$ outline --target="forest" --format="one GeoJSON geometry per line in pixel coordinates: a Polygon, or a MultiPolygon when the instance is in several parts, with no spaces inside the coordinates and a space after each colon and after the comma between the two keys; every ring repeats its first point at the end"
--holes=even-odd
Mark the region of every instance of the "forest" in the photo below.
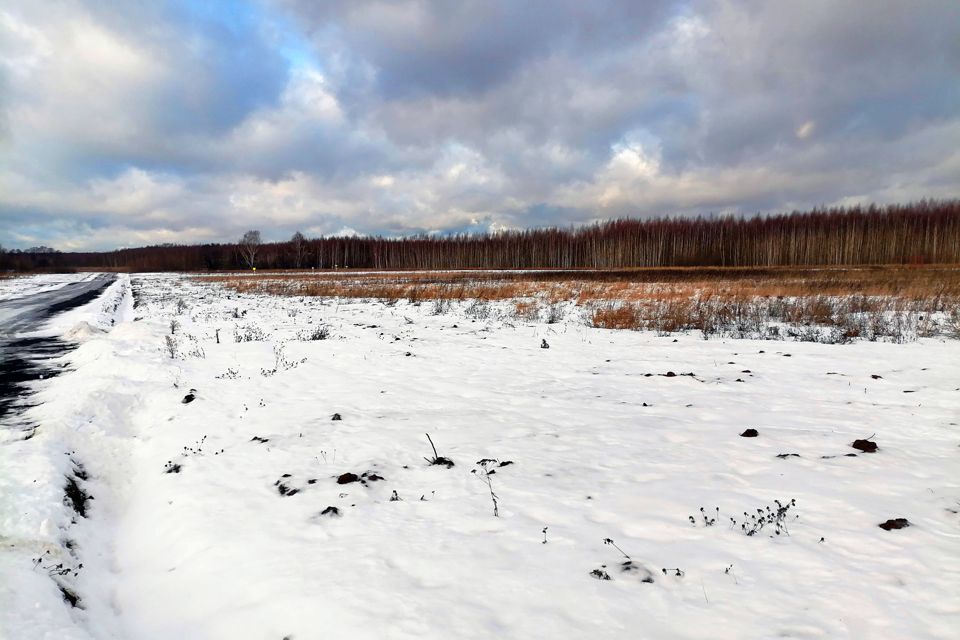
{"type": "Polygon", "coordinates": [[[925,200],[908,204],[819,208],[810,211],[751,216],[671,217],[614,220],[575,228],[544,228],[475,235],[424,235],[396,238],[366,236],[307,238],[298,233],[288,242],[259,242],[260,232],[247,234],[253,241],[216,244],[152,246],[101,252],[0,252],[0,270],[9,272],[86,270],[90,269],[144,272],[167,271],[209,271],[251,269],[368,269],[401,270],[464,269],[599,269],[645,267],[751,267],[880,264],[940,264],[960,262],[960,200],[925,200]]]}

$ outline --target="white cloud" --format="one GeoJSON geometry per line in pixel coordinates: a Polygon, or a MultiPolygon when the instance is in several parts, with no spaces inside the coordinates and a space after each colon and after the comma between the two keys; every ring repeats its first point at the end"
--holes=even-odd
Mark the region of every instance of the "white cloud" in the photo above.
{"type": "Polygon", "coordinates": [[[808,120],[796,129],[795,133],[796,137],[802,140],[807,138],[814,132],[815,128],[815,122],[812,120],[808,120]]]}

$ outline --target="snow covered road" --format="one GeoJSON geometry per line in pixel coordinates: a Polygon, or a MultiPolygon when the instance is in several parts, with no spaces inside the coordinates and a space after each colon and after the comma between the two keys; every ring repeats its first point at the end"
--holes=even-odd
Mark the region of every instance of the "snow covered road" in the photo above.
{"type": "Polygon", "coordinates": [[[68,359],[73,370],[47,383],[29,417],[42,426],[32,440],[2,445],[1,456],[0,638],[12,638],[695,638],[956,638],[960,622],[960,342],[931,340],[902,345],[859,342],[848,345],[723,340],[588,328],[576,322],[524,323],[466,305],[435,316],[428,305],[236,295],[210,285],[170,276],[133,277],[136,307],[120,306],[113,331],[88,338],[68,359]],[[86,517],[62,500],[67,476],[91,499],[80,499],[86,517]],[[426,433],[455,466],[434,465],[426,433]],[[888,532],[877,525],[902,516],[911,526],[888,532]],[[867,437],[880,447],[864,454],[850,444],[867,437]],[[79,597],[79,609],[64,604],[60,585],[79,597]],[[752,536],[757,517],[772,520],[752,536]],[[58,562],[71,571],[50,576],[58,562]]]}
{"type": "MultiPolygon", "coordinates": [[[[0,281],[0,430],[11,412],[19,405],[31,382],[55,372],[44,365],[50,358],[62,354],[69,347],[61,341],[59,328],[45,326],[50,319],[69,310],[84,306],[99,297],[117,278],[112,274],[60,274],[17,278],[0,281]]],[[[6,433],[0,433],[0,442],[5,440],[6,433]]]]}
{"type": "Polygon", "coordinates": [[[95,298],[117,278],[114,274],[58,274],[57,279],[50,276],[40,277],[37,282],[32,278],[19,278],[9,282],[3,282],[0,290],[0,335],[8,335],[39,329],[42,323],[54,315],[66,309],[81,305],[95,298]]]}

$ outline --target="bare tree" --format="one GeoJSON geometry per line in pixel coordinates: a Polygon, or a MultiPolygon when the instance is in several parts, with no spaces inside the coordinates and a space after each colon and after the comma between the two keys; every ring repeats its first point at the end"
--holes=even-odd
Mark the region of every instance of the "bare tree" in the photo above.
{"type": "Polygon", "coordinates": [[[301,269],[303,261],[307,254],[306,238],[304,236],[300,231],[296,231],[290,240],[291,252],[297,269],[301,269]]]}
{"type": "Polygon", "coordinates": [[[239,243],[241,255],[246,263],[251,269],[255,268],[256,260],[256,256],[262,243],[261,238],[260,230],[248,230],[242,237],[239,243]]]}

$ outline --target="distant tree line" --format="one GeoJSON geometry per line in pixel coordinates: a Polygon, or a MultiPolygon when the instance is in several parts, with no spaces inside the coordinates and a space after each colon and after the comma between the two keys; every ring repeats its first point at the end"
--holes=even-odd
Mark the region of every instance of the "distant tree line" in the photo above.
{"type": "Polygon", "coordinates": [[[0,253],[0,270],[61,270],[99,268],[139,271],[175,271],[312,268],[417,269],[452,269],[597,268],[679,266],[755,266],[960,263],[960,200],[924,201],[902,205],[838,207],[764,216],[666,217],[646,220],[622,219],[571,229],[548,228],[477,235],[421,236],[393,239],[378,237],[329,237],[309,239],[298,232],[287,242],[262,243],[259,231],[251,230],[234,244],[156,246],[95,253],[0,253]]]}

